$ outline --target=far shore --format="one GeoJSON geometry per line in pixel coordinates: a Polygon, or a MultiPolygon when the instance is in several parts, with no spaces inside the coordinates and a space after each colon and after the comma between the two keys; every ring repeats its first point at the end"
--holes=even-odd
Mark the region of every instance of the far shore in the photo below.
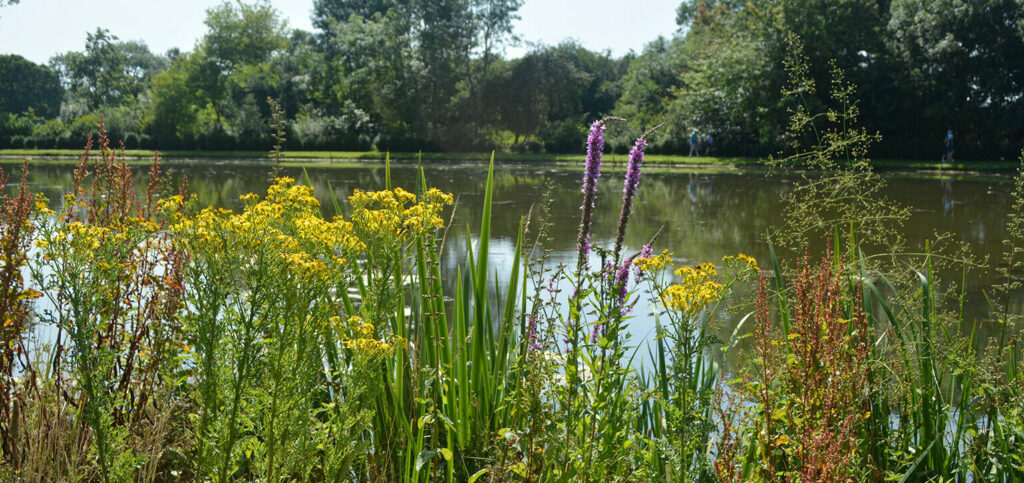
{"type": "MultiPolygon", "coordinates": [[[[282,151],[281,156],[286,165],[300,164],[369,163],[383,162],[387,159],[399,163],[422,161],[426,163],[445,161],[472,162],[488,162],[492,153],[423,153],[367,151],[282,151]]],[[[871,165],[880,170],[949,172],[959,173],[1013,171],[1021,165],[1018,160],[977,160],[957,161],[950,164],[933,161],[881,159],[871,161],[871,165]]],[[[691,168],[754,169],[768,166],[768,160],[763,158],[706,156],[694,157],[674,154],[647,154],[644,159],[646,165],[667,168],[691,168]]],[[[159,153],[161,160],[174,162],[204,159],[273,162],[266,151],[167,151],[159,153]]],[[[69,149],[0,149],[0,163],[7,164],[24,159],[61,164],[79,160],[82,151],[69,149]]],[[[579,154],[540,154],[497,152],[493,154],[497,163],[546,163],[561,164],[583,162],[583,156],[579,154]]],[[[154,156],[154,150],[124,150],[123,155],[128,164],[148,164],[154,156]]],[[[628,160],[626,154],[604,154],[604,162],[613,165],[625,164],[628,160]]]]}

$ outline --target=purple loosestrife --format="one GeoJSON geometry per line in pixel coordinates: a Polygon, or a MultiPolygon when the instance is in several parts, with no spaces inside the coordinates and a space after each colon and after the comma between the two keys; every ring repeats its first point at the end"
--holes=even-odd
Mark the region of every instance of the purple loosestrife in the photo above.
{"type": "Polygon", "coordinates": [[[615,289],[615,302],[617,307],[622,308],[626,301],[626,297],[628,293],[628,284],[631,266],[633,262],[633,257],[629,257],[625,261],[619,268],[616,274],[615,281],[613,286],[615,289]]]}
{"type": "Polygon", "coordinates": [[[532,350],[541,350],[543,346],[540,341],[540,336],[537,331],[538,317],[532,313],[529,317],[528,336],[529,348],[532,350]]]}
{"type": "Polygon", "coordinates": [[[646,137],[642,136],[636,140],[635,144],[629,155],[629,160],[624,182],[622,206],[615,239],[614,255],[616,263],[619,261],[619,257],[623,242],[628,219],[632,213],[632,203],[638,186],[644,155],[644,150],[647,144],[646,137]]]}
{"type": "Polygon", "coordinates": [[[592,124],[587,143],[587,154],[582,188],[583,198],[583,203],[581,207],[581,219],[577,245],[578,253],[577,276],[581,275],[585,268],[590,250],[590,238],[594,209],[596,198],[597,182],[599,177],[603,151],[605,124],[603,120],[597,120],[592,124]]]}

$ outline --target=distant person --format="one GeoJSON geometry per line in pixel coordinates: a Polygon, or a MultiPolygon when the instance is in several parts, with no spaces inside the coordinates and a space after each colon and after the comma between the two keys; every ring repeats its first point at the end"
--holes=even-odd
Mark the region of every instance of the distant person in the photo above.
{"type": "Polygon", "coordinates": [[[953,162],[954,145],[954,137],[952,129],[948,129],[946,135],[944,139],[945,151],[942,161],[944,162],[951,163],[953,162]]]}
{"type": "Polygon", "coordinates": [[[712,136],[709,132],[708,134],[706,134],[704,139],[706,148],[705,149],[705,155],[710,156],[714,148],[713,140],[712,136]]]}
{"type": "Polygon", "coordinates": [[[691,134],[689,140],[690,149],[689,156],[700,156],[698,148],[699,135],[696,129],[694,129],[691,134]]]}

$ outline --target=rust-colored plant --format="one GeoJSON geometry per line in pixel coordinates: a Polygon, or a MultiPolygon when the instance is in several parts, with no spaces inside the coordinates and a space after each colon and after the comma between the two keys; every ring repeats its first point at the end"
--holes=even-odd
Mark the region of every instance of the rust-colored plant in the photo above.
{"type": "MultiPolygon", "coordinates": [[[[39,292],[25,286],[23,270],[28,260],[28,253],[33,234],[32,214],[46,207],[45,200],[29,193],[27,181],[28,165],[27,161],[23,164],[21,181],[16,196],[4,195],[0,198],[0,455],[3,461],[11,463],[18,451],[17,427],[21,418],[21,407],[24,403],[24,397],[19,395],[24,389],[20,386],[34,384],[35,380],[24,337],[29,328],[30,312],[29,301],[40,296],[39,292]]],[[[0,186],[6,186],[10,176],[0,168],[0,186]]]]}
{"type": "Polygon", "coordinates": [[[849,298],[845,296],[840,274],[832,261],[832,254],[828,251],[823,261],[816,265],[811,264],[805,255],[794,283],[795,299],[790,338],[790,352],[784,383],[788,388],[790,412],[797,444],[795,454],[799,462],[798,473],[802,481],[843,481],[853,478],[850,463],[854,460],[857,444],[857,427],[866,419],[867,373],[870,344],[867,319],[862,309],[860,290],[853,290],[854,296],[849,298]]]}

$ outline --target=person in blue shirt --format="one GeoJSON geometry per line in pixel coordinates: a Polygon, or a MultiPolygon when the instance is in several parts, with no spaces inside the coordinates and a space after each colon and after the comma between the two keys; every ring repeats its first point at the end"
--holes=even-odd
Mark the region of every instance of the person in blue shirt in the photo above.
{"type": "Polygon", "coordinates": [[[944,139],[945,153],[942,160],[945,162],[952,163],[953,161],[953,156],[954,148],[953,139],[954,137],[952,129],[948,129],[947,134],[944,139]]]}
{"type": "Polygon", "coordinates": [[[691,134],[689,140],[690,149],[689,156],[693,156],[695,155],[699,157],[700,153],[698,147],[699,136],[697,130],[694,128],[691,134]]]}

